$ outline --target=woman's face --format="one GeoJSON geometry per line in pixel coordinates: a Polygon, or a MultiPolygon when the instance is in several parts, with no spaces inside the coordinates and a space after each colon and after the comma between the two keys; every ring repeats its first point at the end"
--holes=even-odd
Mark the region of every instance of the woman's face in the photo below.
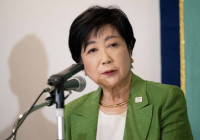
{"type": "Polygon", "coordinates": [[[98,32],[96,36],[92,34],[87,43],[86,44],[86,50],[82,46],[81,55],[84,66],[86,74],[96,83],[103,88],[103,87],[108,88],[112,88],[124,86],[130,79],[131,74],[130,71],[131,63],[131,59],[130,54],[127,48],[125,40],[123,39],[119,33],[115,29],[110,26],[103,26],[98,32]]]}

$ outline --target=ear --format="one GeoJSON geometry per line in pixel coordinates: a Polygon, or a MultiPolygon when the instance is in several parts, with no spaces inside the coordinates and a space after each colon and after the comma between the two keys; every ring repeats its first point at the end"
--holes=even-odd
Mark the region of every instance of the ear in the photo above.
{"type": "Polygon", "coordinates": [[[128,50],[130,58],[132,57],[132,50],[130,49],[128,50]]]}
{"type": "Polygon", "coordinates": [[[85,76],[87,76],[87,74],[85,70],[84,71],[85,76]]]}
{"type": "Polygon", "coordinates": [[[132,55],[132,47],[130,46],[126,47],[128,48],[128,51],[131,58],[132,55]]]}

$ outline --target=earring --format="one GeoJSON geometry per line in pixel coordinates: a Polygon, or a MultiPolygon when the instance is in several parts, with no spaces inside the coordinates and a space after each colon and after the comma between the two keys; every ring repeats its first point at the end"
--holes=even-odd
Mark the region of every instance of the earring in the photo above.
{"type": "Polygon", "coordinates": [[[87,76],[87,74],[85,70],[84,71],[85,76],[87,76]]]}
{"type": "Polygon", "coordinates": [[[134,59],[132,57],[131,59],[131,63],[134,63],[134,59]]]}

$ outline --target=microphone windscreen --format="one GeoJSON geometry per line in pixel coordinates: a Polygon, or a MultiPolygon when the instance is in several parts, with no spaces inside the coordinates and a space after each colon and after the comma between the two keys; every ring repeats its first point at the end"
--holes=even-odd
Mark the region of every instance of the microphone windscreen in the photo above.
{"type": "Polygon", "coordinates": [[[83,91],[85,89],[86,85],[86,81],[83,77],[79,76],[74,76],[76,77],[73,77],[69,80],[64,83],[63,85],[63,89],[66,90],[73,90],[79,92],[83,91]]]}

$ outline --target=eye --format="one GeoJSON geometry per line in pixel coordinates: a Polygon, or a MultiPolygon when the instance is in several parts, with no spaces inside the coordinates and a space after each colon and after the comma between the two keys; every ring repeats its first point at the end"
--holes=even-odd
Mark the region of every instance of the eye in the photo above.
{"type": "Polygon", "coordinates": [[[91,49],[86,53],[89,54],[93,53],[98,50],[95,48],[93,48],[91,49]]]}
{"type": "Polygon", "coordinates": [[[110,47],[117,47],[119,45],[117,43],[113,43],[108,46],[110,47]]]}

